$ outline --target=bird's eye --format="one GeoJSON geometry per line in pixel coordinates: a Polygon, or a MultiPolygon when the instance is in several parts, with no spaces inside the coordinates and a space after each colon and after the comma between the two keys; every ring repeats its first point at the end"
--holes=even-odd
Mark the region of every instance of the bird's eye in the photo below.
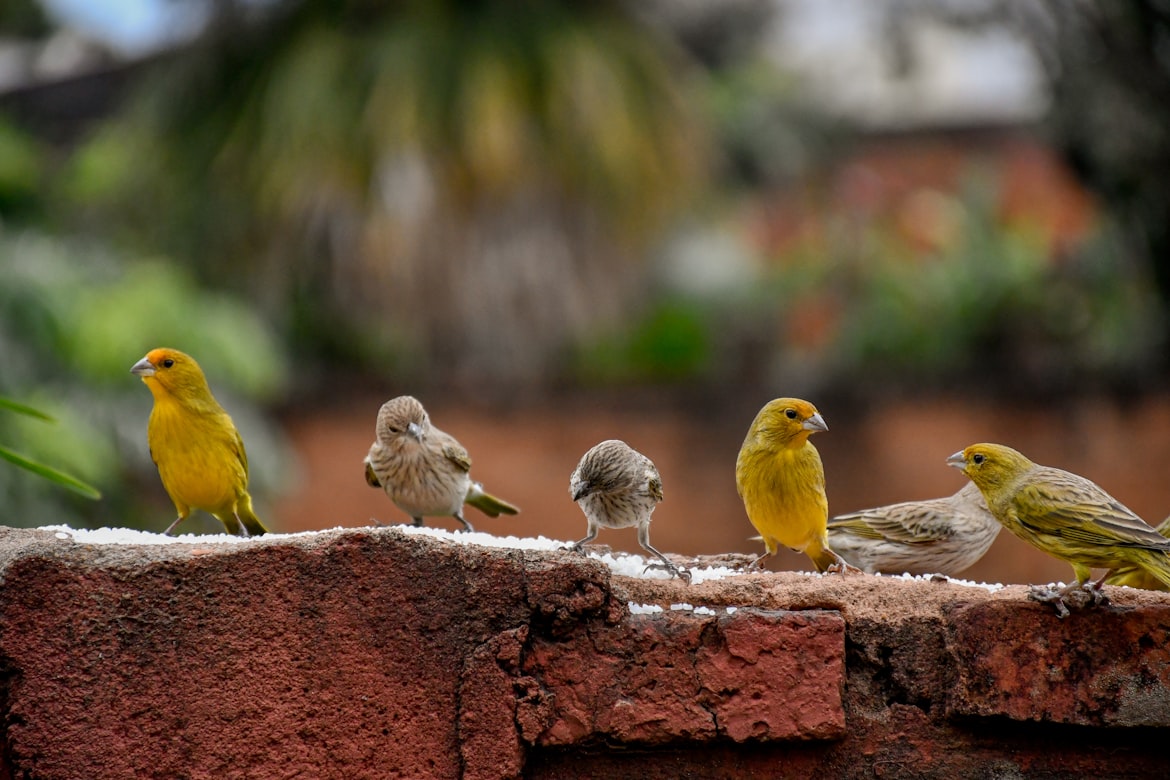
{"type": "Polygon", "coordinates": [[[796,419],[798,415],[796,411],[792,408],[785,410],[785,414],[788,419],[796,419]]]}
{"type": "Polygon", "coordinates": [[[390,433],[399,433],[402,431],[399,427],[391,425],[388,425],[387,427],[390,433]]]}
{"type": "Polygon", "coordinates": [[[986,457],[982,454],[977,454],[972,455],[972,462],[976,465],[981,465],[984,461],[986,457]]]}
{"type": "Polygon", "coordinates": [[[162,361],[163,367],[168,368],[173,367],[175,361],[171,358],[167,358],[162,361]]]}

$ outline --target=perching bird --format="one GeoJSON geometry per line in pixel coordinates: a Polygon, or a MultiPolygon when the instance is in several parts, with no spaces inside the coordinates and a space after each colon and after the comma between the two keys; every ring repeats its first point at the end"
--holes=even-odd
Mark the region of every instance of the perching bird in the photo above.
{"type": "Polygon", "coordinates": [[[412,517],[414,526],[421,526],[425,516],[451,516],[458,520],[468,532],[474,528],[462,515],[465,502],[493,518],[501,514],[516,515],[520,510],[509,503],[484,492],[481,484],[470,480],[471,460],[466,449],[452,436],[433,426],[422,404],[412,396],[400,396],[387,401],[379,410],[375,431],[376,437],[365,460],[365,480],[373,487],[381,487],[396,506],[412,517]]]}
{"type": "MultiPolygon", "coordinates": [[[[1161,591],[1170,590],[1169,586],[1137,567],[1130,565],[1125,565],[1114,570],[1106,576],[1104,584],[1161,591]]],[[[1155,529],[1160,535],[1170,538],[1170,517],[1166,517],[1155,529]]]]}
{"type": "Polygon", "coordinates": [[[1090,584],[1088,591],[1096,602],[1103,598],[1100,588],[1112,570],[1131,566],[1170,586],[1170,541],[1090,480],[1060,469],[1037,465],[1014,449],[999,444],[974,444],[948,458],[947,463],[963,471],[981,490],[994,517],[1010,531],[1041,550],[1073,565],[1076,581],[1059,590],[1032,594],[1035,599],[1054,603],[1060,618],[1069,614],[1063,598],[1088,583],[1093,568],[1107,569],[1106,575],[1090,584]]]}
{"type": "Polygon", "coordinates": [[[248,491],[248,462],[243,442],[230,417],[214,398],[202,370],[193,358],[177,350],[160,347],[151,351],[129,370],[141,378],[151,392],[154,402],[148,425],[148,444],[162,482],[177,510],[178,517],[164,532],[169,535],[195,508],[207,511],[221,521],[229,533],[253,536],[267,533],[267,529],[255,515],[248,491]]]}
{"type": "Polygon", "coordinates": [[[736,484],[750,522],[760,532],[766,551],[753,562],[753,567],[783,546],[808,555],[818,570],[824,572],[835,566],[844,571],[852,568],[828,546],[827,529],[828,507],[823,466],[818,452],[808,439],[811,434],[828,430],[826,423],[811,403],[795,398],[778,398],[767,403],[753,420],[738,456],[736,466],[736,484]]]}
{"type": "Polygon", "coordinates": [[[991,514],[979,489],[973,482],[968,482],[959,491],[949,497],[899,503],[836,516],[828,522],[828,538],[833,550],[867,573],[956,575],[971,566],[983,556],[1003,527],[991,514]]]}
{"type": "Polygon", "coordinates": [[[663,500],[662,482],[657,469],[651,460],[622,441],[613,439],[600,442],[585,453],[570,477],[569,491],[572,498],[581,508],[587,520],[587,535],[572,545],[572,549],[581,552],[583,545],[596,538],[600,527],[613,528],[637,527],[637,538],[641,547],[661,560],[664,568],[685,581],[690,581],[690,573],[674,564],[649,543],[649,528],[652,514],[658,502],[663,500]]]}

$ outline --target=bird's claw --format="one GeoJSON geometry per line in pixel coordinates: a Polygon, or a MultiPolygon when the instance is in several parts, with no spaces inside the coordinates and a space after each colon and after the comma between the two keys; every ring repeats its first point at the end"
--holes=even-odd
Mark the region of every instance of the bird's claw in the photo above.
{"type": "Polygon", "coordinates": [[[1090,602],[1093,606],[1108,606],[1110,602],[1101,585],[1093,583],[1086,583],[1083,590],[1088,594],[1090,602]]]}
{"type": "Polygon", "coordinates": [[[1069,605],[1079,609],[1091,606],[1103,606],[1109,604],[1109,600],[1103,589],[1096,587],[1092,582],[1081,585],[1075,583],[1063,588],[1054,588],[1039,586],[1032,586],[1029,591],[1029,599],[1043,603],[1051,603],[1056,610],[1057,616],[1062,619],[1070,614],[1069,605]]]}
{"type": "Polygon", "coordinates": [[[1064,601],[1065,592],[1061,589],[1052,588],[1040,586],[1032,586],[1029,590],[1028,595],[1029,599],[1037,602],[1052,604],[1055,609],[1058,618],[1062,619],[1069,616],[1070,612],[1064,601]]]}
{"type": "Polygon", "coordinates": [[[669,571],[672,575],[690,584],[692,578],[690,571],[686,569],[667,562],[652,562],[647,564],[643,571],[643,573],[652,569],[669,571]]]}
{"type": "Polygon", "coordinates": [[[770,556],[770,553],[767,552],[755,558],[744,570],[746,572],[751,572],[763,570],[762,563],[764,559],[770,556]]]}

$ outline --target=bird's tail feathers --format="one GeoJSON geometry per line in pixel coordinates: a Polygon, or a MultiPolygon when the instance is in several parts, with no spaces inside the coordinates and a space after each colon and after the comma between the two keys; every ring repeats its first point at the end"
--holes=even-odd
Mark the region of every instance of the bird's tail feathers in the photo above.
{"type": "Polygon", "coordinates": [[[1142,569],[1162,583],[1166,588],[1170,589],[1170,553],[1163,551],[1150,551],[1149,555],[1142,555],[1140,563],[1142,569]]]}
{"type": "Polygon", "coordinates": [[[805,551],[806,555],[812,560],[818,572],[825,572],[832,566],[840,561],[839,556],[830,549],[827,543],[821,545],[810,545],[805,551]]]}
{"type": "Polygon", "coordinates": [[[237,507],[236,515],[243,526],[246,530],[249,536],[257,536],[269,533],[268,529],[264,525],[258,518],[254,512],[249,495],[246,492],[237,507]]]}
{"type": "Polygon", "coordinates": [[[465,499],[465,503],[474,507],[491,517],[497,517],[501,514],[514,515],[519,513],[519,508],[484,491],[481,483],[473,482],[469,488],[465,499]]]}

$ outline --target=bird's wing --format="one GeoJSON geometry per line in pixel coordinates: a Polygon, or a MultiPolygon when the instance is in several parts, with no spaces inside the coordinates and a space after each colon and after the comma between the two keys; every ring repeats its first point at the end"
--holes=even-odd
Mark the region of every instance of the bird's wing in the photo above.
{"type": "Polygon", "coordinates": [[[464,472],[469,472],[472,464],[469,454],[465,448],[457,441],[451,437],[447,437],[447,440],[443,442],[441,451],[444,458],[445,458],[457,467],[464,472]]]}
{"type": "Polygon", "coordinates": [[[1067,479],[1048,480],[1022,486],[1016,497],[1017,516],[1021,524],[1037,532],[1057,535],[1076,542],[1092,544],[1107,544],[1160,549],[1170,551],[1170,540],[1160,535],[1126,507],[1118,502],[1089,480],[1067,479]]]}
{"type": "Polygon", "coordinates": [[[381,483],[368,458],[364,461],[365,469],[365,480],[371,487],[378,488],[382,487],[381,483]]]}
{"type": "Polygon", "coordinates": [[[948,499],[903,503],[841,515],[829,521],[829,530],[838,529],[863,538],[889,540],[907,544],[932,542],[950,538],[954,535],[953,519],[956,514],[948,499]]]}
{"type": "Polygon", "coordinates": [[[662,481],[656,472],[648,479],[648,490],[650,494],[656,502],[661,502],[663,499],[663,492],[662,481]]]}
{"type": "Polygon", "coordinates": [[[231,446],[243,470],[243,475],[246,481],[248,475],[248,460],[244,444],[240,433],[233,426],[233,434],[231,446]]]}

